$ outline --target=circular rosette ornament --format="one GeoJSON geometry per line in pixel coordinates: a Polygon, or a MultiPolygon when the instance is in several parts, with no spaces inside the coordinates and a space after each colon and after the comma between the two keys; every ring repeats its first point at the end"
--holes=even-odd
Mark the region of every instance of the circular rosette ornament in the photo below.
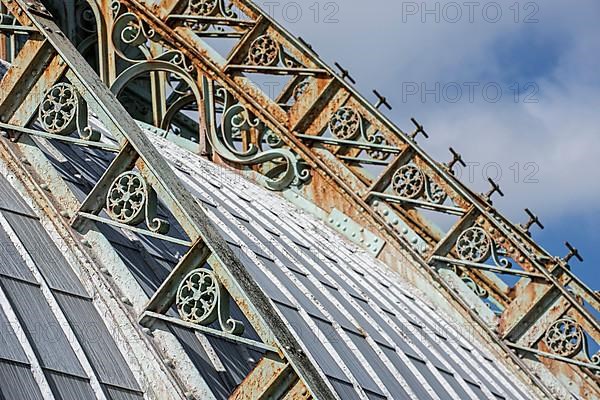
{"type": "Polygon", "coordinates": [[[361,115],[351,107],[342,107],[335,112],[332,117],[329,124],[332,134],[337,138],[345,140],[354,139],[359,131],[361,122],[361,115]]]}
{"type": "Polygon", "coordinates": [[[113,219],[119,222],[131,225],[136,225],[143,221],[145,216],[144,210],[148,197],[148,190],[144,179],[138,172],[125,172],[117,177],[113,182],[108,192],[106,202],[108,215],[113,219]]]}
{"type": "Polygon", "coordinates": [[[418,167],[414,165],[406,165],[397,170],[392,179],[392,187],[395,193],[400,196],[413,199],[420,197],[423,191],[425,182],[424,176],[418,167]]]}
{"type": "Polygon", "coordinates": [[[261,66],[272,66],[277,64],[280,52],[278,43],[269,35],[262,35],[254,40],[250,46],[248,57],[248,62],[250,65],[261,66]]]}
{"type": "Polygon", "coordinates": [[[77,115],[79,103],[79,96],[76,90],[71,84],[65,83],[60,83],[50,88],[46,93],[39,108],[39,120],[43,128],[49,133],[65,135],[69,134],[77,129],[77,115]]]}
{"type": "Polygon", "coordinates": [[[574,321],[570,319],[560,319],[553,324],[547,331],[545,336],[544,341],[553,353],[565,357],[572,357],[581,351],[583,343],[583,333],[581,327],[574,321]]]}
{"type": "Polygon", "coordinates": [[[466,230],[458,237],[456,244],[456,250],[460,259],[471,262],[480,263],[486,260],[490,256],[491,250],[491,240],[485,231],[479,227],[474,227],[466,230]]]}
{"type": "Polygon", "coordinates": [[[205,16],[209,16],[213,14],[216,9],[218,4],[218,0],[190,0],[189,2],[190,10],[193,15],[205,16]]]}
{"type": "Polygon", "coordinates": [[[219,291],[218,284],[212,271],[205,269],[197,269],[189,273],[183,280],[179,287],[177,294],[176,303],[178,311],[182,319],[189,322],[201,325],[209,325],[217,319],[218,315],[219,291]]]}

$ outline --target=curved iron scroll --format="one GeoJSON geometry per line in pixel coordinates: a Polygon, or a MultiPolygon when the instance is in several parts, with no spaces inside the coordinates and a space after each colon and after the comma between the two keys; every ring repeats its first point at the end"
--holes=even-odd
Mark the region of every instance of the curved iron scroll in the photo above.
{"type": "Polygon", "coordinates": [[[273,132],[262,122],[253,116],[247,108],[238,102],[224,88],[215,88],[213,82],[203,77],[203,82],[205,98],[205,110],[208,139],[214,150],[227,161],[244,165],[253,165],[274,162],[276,165],[265,173],[265,184],[269,189],[277,191],[282,190],[294,184],[300,184],[310,179],[310,171],[292,151],[281,147],[281,142],[273,132]],[[238,150],[235,146],[234,139],[244,132],[253,131],[257,136],[256,140],[243,150],[238,150]],[[221,102],[220,126],[217,127],[217,102],[221,102]],[[272,148],[267,150],[262,149],[265,143],[272,148]],[[283,166],[277,165],[277,161],[281,162],[283,166]],[[279,173],[280,168],[284,171],[279,173]]]}

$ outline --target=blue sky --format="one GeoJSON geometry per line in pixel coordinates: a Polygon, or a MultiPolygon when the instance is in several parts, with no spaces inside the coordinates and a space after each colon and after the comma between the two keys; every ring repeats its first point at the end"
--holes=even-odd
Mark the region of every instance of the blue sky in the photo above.
{"type": "Polygon", "coordinates": [[[573,263],[576,272],[595,289],[600,289],[599,261],[600,177],[596,166],[600,153],[600,45],[600,2],[593,0],[570,2],[560,0],[475,2],[470,7],[461,1],[427,1],[426,9],[421,1],[376,0],[368,2],[356,0],[321,1],[256,0],[259,4],[294,33],[306,39],[328,63],[339,62],[350,70],[360,90],[369,97],[373,88],[388,97],[395,109],[387,113],[401,128],[410,129],[410,117],[414,116],[425,125],[431,137],[423,146],[438,159],[447,161],[449,145],[459,150],[472,165],[474,176],[472,186],[479,190],[486,188],[486,176],[497,176],[507,196],[496,203],[514,222],[526,220],[523,210],[527,206],[539,215],[546,227],[544,231],[534,230],[534,237],[554,255],[565,255],[563,243],[567,239],[580,248],[585,259],[583,264],[573,263]]]}

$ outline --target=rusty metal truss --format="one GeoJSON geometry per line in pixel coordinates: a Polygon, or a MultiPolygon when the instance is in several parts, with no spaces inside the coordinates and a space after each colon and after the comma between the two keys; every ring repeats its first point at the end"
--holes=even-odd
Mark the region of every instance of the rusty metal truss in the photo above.
{"type": "MultiPolygon", "coordinates": [[[[64,211],[78,231],[88,230],[91,222],[108,224],[188,247],[189,251],[154,296],[139,321],[145,326],[160,318],[217,335],[236,337],[273,355],[264,359],[233,398],[245,398],[246,389],[267,398],[278,384],[286,388],[288,398],[305,398],[307,392],[319,399],[335,398],[329,386],[298,349],[299,345],[245,269],[139,127],[153,125],[165,137],[213,161],[256,173],[257,179],[272,191],[294,192],[328,213],[339,212],[386,242],[376,253],[391,268],[402,273],[407,258],[437,286],[446,298],[483,329],[517,363],[527,370],[521,358],[544,365],[560,380],[574,382],[582,397],[599,396],[600,354],[592,352],[600,342],[600,296],[574,275],[569,263],[580,254],[570,245],[565,259],[551,255],[532,239],[532,226],[544,227],[529,209],[529,221],[521,225],[513,224],[493,207],[492,197],[504,193],[493,180],[489,193],[476,194],[456,178],[453,168],[464,160],[454,149],[449,163],[435,161],[418,145],[419,136],[430,137],[423,126],[413,119],[414,129],[406,132],[395,126],[379,109],[390,104],[378,91],[373,103],[354,90],[349,72],[337,64],[340,74],[323,62],[309,44],[291,34],[249,0],[93,0],[76,2],[0,0],[0,57],[13,65],[0,84],[0,128],[9,140],[5,150],[20,160],[18,145],[35,146],[32,137],[50,138],[118,154],[84,202],[64,211]],[[253,342],[241,336],[244,327],[227,313],[230,297],[239,305],[263,341],[253,342]],[[184,239],[170,235],[170,224],[156,213],[159,201],[166,206],[188,236],[184,239]],[[266,74],[286,82],[281,93],[268,93],[260,81],[266,74]],[[448,214],[453,222],[445,231],[428,221],[429,214],[448,214]],[[89,119],[100,120],[112,134],[109,138],[93,127],[89,119]],[[181,320],[165,316],[171,305],[176,304],[181,320]],[[51,14],[63,15],[60,29],[51,14]],[[207,327],[217,320],[222,330],[207,327]],[[252,388],[262,379],[266,387],[252,388]]],[[[531,375],[540,388],[549,383],[531,375]]]]}

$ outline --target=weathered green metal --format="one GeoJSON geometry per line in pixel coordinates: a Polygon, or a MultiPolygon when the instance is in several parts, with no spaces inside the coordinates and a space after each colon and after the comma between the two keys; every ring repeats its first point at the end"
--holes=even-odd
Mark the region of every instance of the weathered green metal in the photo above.
{"type": "MultiPolygon", "coordinates": [[[[581,327],[598,343],[600,339],[600,324],[590,308],[600,311],[600,296],[575,276],[567,264],[579,254],[572,248],[564,260],[550,255],[530,237],[530,228],[540,220],[528,210],[529,221],[517,227],[492,208],[491,196],[502,191],[493,181],[490,192],[478,196],[455,177],[452,169],[464,160],[451,148],[453,159],[447,164],[439,164],[416,143],[418,135],[429,136],[424,127],[413,119],[416,129],[406,134],[381,113],[381,106],[390,107],[385,97],[375,91],[378,101],[373,106],[346,81],[354,82],[348,71],[336,63],[341,75],[325,64],[305,42],[294,37],[250,0],[231,0],[243,15],[234,15],[224,11],[216,16],[190,15],[186,1],[123,0],[110,3],[90,0],[98,25],[100,74],[117,95],[137,76],[150,75],[152,91],[148,97],[155,126],[168,132],[179,111],[193,108],[198,111],[198,151],[218,162],[225,160],[241,168],[252,168],[264,174],[271,190],[292,188],[328,213],[338,209],[357,222],[376,229],[387,244],[379,256],[386,261],[400,254],[413,260],[464,314],[478,323],[512,360],[528,373],[527,368],[500,340],[509,338],[512,348],[546,357],[550,353],[540,350],[542,333],[552,321],[539,323],[557,301],[567,302],[560,312],[574,314],[581,327]],[[498,326],[490,329],[444,279],[455,271],[464,276],[502,308],[498,326]],[[292,75],[284,90],[273,99],[251,81],[252,73],[292,75]],[[419,213],[419,208],[461,217],[449,231],[441,232],[419,213]],[[224,59],[205,42],[203,37],[239,39],[230,54],[224,59]],[[132,59],[118,47],[123,27],[134,27],[129,44],[142,50],[143,59],[132,59]],[[218,120],[225,121],[227,117],[243,119],[245,123],[219,132],[218,120]],[[177,90],[167,99],[165,84],[171,83],[172,75],[179,75],[178,88],[187,87],[181,94],[177,90]],[[271,50],[253,59],[249,49],[258,41],[271,50]],[[521,276],[519,283],[508,287],[496,274],[521,276]],[[193,23],[227,28],[231,31],[193,30],[193,23]],[[464,251],[464,240],[480,252],[476,257],[464,251]],[[118,76],[117,59],[130,65],[118,76]],[[375,178],[369,169],[373,164],[384,168],[375,178]],[[269,151],[261,148],[266,143],[273,146],[269,151]],[[321,193],[325,185],[334,191],[321,193]],[[233,105],[218,112],[223,104],[233,105]],[[167,109],[167,100],[175,102],[167,109]]],[[[74,222],[77,227],[85,216],[97,221],[108,188],[120,174],[137,166],[150,187],[165,202],[191,239],[177,243],[207,247],[221,259],[218,268],[227,288],[238,302],[250,298],[246,311],[263,327],[268,306],[260,295],[250,294],[252,286],[238,261],[230,254],[210,225],[203,222],[198,206],[191,200],[133,120],[106,90],[38,3],[17,2],[4,1],[9,11],[22,7],[20,32],[29,33],[39,29],[45,38],[38,37],[27,43],[15,64],[25,70],[2,82],[4,99],[0,93],[0,116],[17,115],[12,121],[4,121],[0,129],[51,138],[52,134],[24,127],[31,117],[23,104],[42,95],[34,87],[44,69],[56,62],[55,49],[67,66],[51,68],[52,75],[42,86],[54,84],[68,67],[67,77],[119,140],[121,152],[85,202],[74,222]],[[27,96],[33,89],[38,96],[27,96]]],[[[170,277],[150,303],[149,311],[164,309],[182,272],[191,268],[184,258],[176,275],[170,277]]],[[[71,143],[113,150],[115,146],[68,137],[58,138],[71,143]]],[[[321,388],[327,394],[312,370],[298,373],[321,388]]],[[[166,235],[133,227],[139,232],[170,240],[166,235]]],[[[576,367],[590,367],[589,363],[573,362],[576,367]]],[[[566,357],[550,357],[561,363],[566,357]]],[[[277,331],[288,339],[284,328],[277,331]]],[[[588,373],[576,368],[573,373],[588,373]]]]}
{"type": "MultiPolygon", "coordinates": [[[[86,209],[97,212],[106,188],[111,181],[110,177],[117,176],[137,161],[137,166],[151,187],[157,190],[163,202],[181,224],[191,240],[195,241],[197,246],[206,246],[218,261],[213,269],[223,285],[232,296],[265,342],[270,344],[293,365],[294,370],[304,381],[315,397],[326,399],[337,398],[320,373],[301,351],[296,351],[301,347],[263,292],[257,289],[257,285],[207,217],[204,211],[182,185],[162,156],[157,151],[136,123],[94,72],[60,30],[40,2],[16,0],[9,3],[3,0],[3,3],[30,20],[47,40],[41,44],[51,52],[56,51],[70,70],[94,101],[94,105],[117,129],[123,150],[105,174],[94,194],[86,203],[86,209]]],[[[0,107],[10,104],[4,97],[0,107]]],[[[26,63],[24,67],[34,68],[35,64],[26,63]]]]}

